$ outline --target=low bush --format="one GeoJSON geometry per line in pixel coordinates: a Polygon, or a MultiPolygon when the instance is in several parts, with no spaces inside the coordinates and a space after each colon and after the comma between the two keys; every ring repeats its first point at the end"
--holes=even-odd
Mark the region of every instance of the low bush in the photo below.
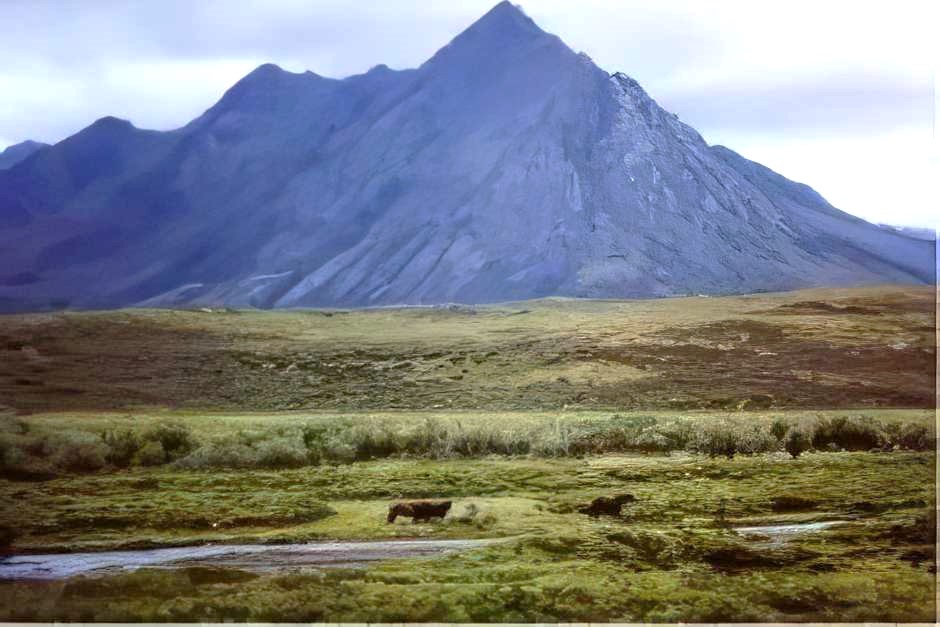
{"type": "Polygon", "coordinates": [[[161,443],[157,441],[152,441],[144,444],[138,451],[135,456],[135,462],[142,466],[155,466],[163,464],[168,460],[165,452],[161,443]]]}
{"type": "Polygon", "coordinates": [[[936,446],[936,437],[930,428],[921,425],[911,424],[906,424],[901,428],[897,438],[893,441],[902,448],[915,451],[919,451],[934,450],[936,446]]]}
{"type": "Polygon", "coordinates": [[[812,446],[817,449],[823,449],[832,444],[849,451],[862,451],[883,446],[886,440],[884,429],[880,422],[869,417],[858,416],[842,417],[825,418],[817,420],[812,437],[812,446]]]}
{"type": "Polygon", "coordinates": [[[811,437],[802,430],[795,429],[788,432],[784,443],[785,449],[794,459],[798,458],[802,453],[810,449],[812,445],[811,437]]]}
{"type": "Polygon", "coordinates": [[[54,449],[53,460],[53,465],[58,468],[73,472],[88,472],[102,469],[107,463],[107,457],[109,450],[101,438],[87,432],[65,432],[56,435],[51,441],[51,445],[54,449]]]}
{"type": "Polygon", "coordinates": [[[267,468],[294,468],[306,465],[308,460],[307,450],[300,437],[282,437],[261,441],[256,448],[258,465],[267,468]]]}
{"type": "Polygon", "coordinates": [[[779,441],[769,431],[759,424],[745,426],[740,424],[735,430],[736,448],[739,453],[747,455],[754,455],[779,450],[779,441]]]}
{"type": "Polygon", "coordinates": [[[160,442],[169,462],[184,457],[197,448],[198,445],[189,427],[177,421],[165,421],[156,424],[144,433],[143,440],[150,442],[160,442]]]}
{"type": "Polygon", "coordinates": [[[361,461],[372,459],[390,457],[402,453],[403,445],[398,434],[394,433],[387,425],[369,423],[365,425],[354,425],[349,433],[349,443],[355,451],[355,459],[361,461]]]}
{"type": "Polygon", "coordinates": [[[770,429],[770,433],[776,438],[778,442],[783,442],[785,436],[790,428],[789,423],[781,418],[776,418],[771,425],[770,429]]]}
{"type": "Polygon", "coordinates": [[[702,426],[693,436],[689,443],[689,449],[693,452],[705,454],[711,457],[724,456],[731,460],[738,451],[737,444],[737,437],[734,426],[726,421],[719,421],[702,426]]]}
{"type": "Polygon", "coordinates": [[[120,431],[108,431],[102,434],[102,439],[108,450],[106,457],[107,462],[112,465],[118,467],[126,467],[131,464],[141,447],[141,441],[137,434],[130,429],[125,429],[120,431]]]}
{"type": "Polygon", "coordinates": [[[258,465],[258,459],[257,452],[251,447],[245,444],[237,438],[228,437],[211,441],[201,446],[186,456],[175,462],[178,467],[189,469],[231,468],[250,468],[258,465]]]}
{"type": "Polygon", "coordinates": [[[656,454],[684,450],[713,457],[760,454],[785,449],[794,459],[812,448],[821,451],[888,449],[933,450],[936,436],[933,428],[921,424],[893,422],[885,425],[868,417],[827,417],[788,423],[779,418],[771,422],[741,420],[634,417],[615,416],[605,419],[567,419],[562,417],[539,423],[486,422],[466,424],[462,421],[432,418],[412,423],[384,422],[377,420],[313,420],[301,425],[294,423],[263,425],[200,443],[187,426],[177,421],[164,421],[138,431],[132,427],[99,432],[69,431],[49,434],[29,430],[27,423],[0,420],[0,476],[18,479],[45,479],[59,472],[91,472],[104,467],[153,466],[174,462],[185,468],[289,468],[326,463],[340,464],[393,457],[419,457],[437,459],[494,455],[556,457],[619,453],[656,454]]]}

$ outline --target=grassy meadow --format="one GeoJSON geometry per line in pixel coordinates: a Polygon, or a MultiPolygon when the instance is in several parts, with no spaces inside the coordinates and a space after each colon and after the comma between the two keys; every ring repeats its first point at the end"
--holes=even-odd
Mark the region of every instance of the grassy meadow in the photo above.
{"type": "Polygon", "coordinates": [[[552,300],[508,305],[345,312],[121,311],[10,316],[0,319],[0,404],[0,552],[18,554],[153,548],[211,543],[286,543],[337,540],[500,538],[503,542],[434,559],[402,559],[349,568],[257,572],[201,567],[93,574],[54,581],[0,581],[0,620],[137,621],[520,622],[933,621],[935,616],[935,459],[933,291],[914,288],[867,288],[734,297],[621,302],[552,300]],[[388,504],[404,498],[449,498],[455,505],[442,522],[385,521],[388,504]],[[621,517],[590,518],[577,509],[594,497],[633,494],[621,517]],[[787,536],[742,534],[741,527],[835,523],[820,530],[787,536]]]}

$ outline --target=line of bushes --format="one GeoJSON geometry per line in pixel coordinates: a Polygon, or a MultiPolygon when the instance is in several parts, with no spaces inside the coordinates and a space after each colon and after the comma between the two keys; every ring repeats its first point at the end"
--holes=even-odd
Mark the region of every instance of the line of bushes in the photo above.
{"type": "Polygon", "coordinates": [[[439,459],[493,455],[514,456],[562,457],[612,453],[666,453],[683,450],[714,457],[758,454],[785,450],[794,458],[807,451],[933,450],[936,434],[928,426],[912,423],[885,423],[867,416],[809,418],[791,422],[779,418],[770,424],[740,420],[627,417],[616,415],[604,420],[573,420],[523,424],[516,427],[491,423],[466,426],[459,420],[445,421],[430,418],[406,426],[374,420],[337,419],[331,422],[312,421],[298,425],[275,425],[199,440],[186,424],[176,421],[159,422],[139,431],[127,428],[96,433],[75,430],[42,435],[31,431],[24,421],[5,419],[0,430],[0,475],[7,478],[43,479],[61,472],[92,472],[106,467],[153,466],[169,464],[188,469],[219,468],[289,468],[328,463],[346,463],[392,457],[421,457],[439,459]]]}
{"type": "Polygon", "coordinates": [[[0,476],[15,479],[46,479],[62,472],[93,472],[106,467],[125,468],[131,466],[156,466],[181,460],[199,446],[189,427],[177,422],[159,422],[137,433],[129,428],[101,433],[73,430],[49,433],[33,433],[25,421],[5,419],[0,422],[0,476]]]}

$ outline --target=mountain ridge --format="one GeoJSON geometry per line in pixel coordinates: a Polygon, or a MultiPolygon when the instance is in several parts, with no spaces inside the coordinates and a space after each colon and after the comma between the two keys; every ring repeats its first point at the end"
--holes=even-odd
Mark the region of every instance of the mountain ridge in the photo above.
{"type": "Polygon", "coordinates": [[[8,169],[29,157],[40,150],[49,146],[49,144],[32,140],[26,140],[19,143],[8,146],[2,151],[0,151],[0,170],[8,169]]]}
{"type": "Polygon", "coordinates": [[[722,147],[709,147],[696,131],[659,107],[638,83],[621,72],[610,75],[545,31],[515,6],[503,1],[416,69],[394,71],[383,66],[339,80],[263,64],[236,83],[213,106],[185,126],[165,133],[138,129],[129,122],[106,117],[34,157],[0,173],[0,266],[19,278],[14,286],[0,272],[0,309],[47,308],[52,300],[78,307],[199,304],[266,307],[351,306],[505,301],[548,296],[643,297],[693,293],[725,293],[884,282],[932,282],[934,243],[914,241],[837,210],[816,193],[722,147]]]}

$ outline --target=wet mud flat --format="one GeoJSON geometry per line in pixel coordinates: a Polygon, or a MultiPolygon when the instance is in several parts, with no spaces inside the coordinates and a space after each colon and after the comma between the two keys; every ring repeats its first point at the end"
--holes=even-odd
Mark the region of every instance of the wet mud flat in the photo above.
{"type": "Polygon", "coordinates": [[[177,569],[197,566],[241,569],[256,572],[271,572],[334,567],[355,568],[374,561],[410,558],[431,558],[490,545],[501,540],[478,539],[474,540],[406,540],[359,542],[335,542],[271,545],[212,545],[144,550],[93,552],[37,555],[19,555],[0,557],[0,580],[56,580],[78,575],[102,575],[145,568],[177,569]]]}

